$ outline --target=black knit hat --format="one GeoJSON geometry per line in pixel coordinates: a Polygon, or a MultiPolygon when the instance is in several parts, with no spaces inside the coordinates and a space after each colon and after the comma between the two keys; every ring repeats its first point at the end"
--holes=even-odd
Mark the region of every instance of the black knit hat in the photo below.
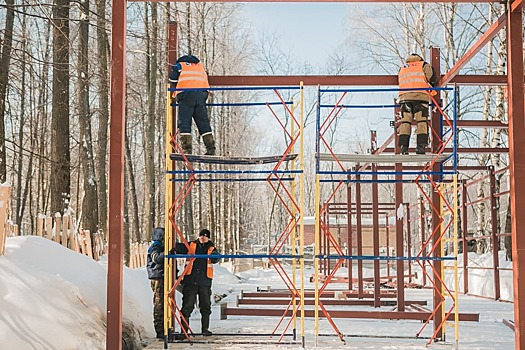
{"type": "Polygon", "coordinates": [[[211,234],[209,230],[207,229],[202,229],[199,234],[199,236],[207,236],[205,237],[210,238],[211,236],[211,234]]]}

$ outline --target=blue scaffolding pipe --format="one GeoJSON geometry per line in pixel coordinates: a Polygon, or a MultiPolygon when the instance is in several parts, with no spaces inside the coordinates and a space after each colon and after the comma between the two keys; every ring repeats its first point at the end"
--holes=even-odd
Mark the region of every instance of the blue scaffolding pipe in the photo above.
{"type": "Polygon", "coordinates": [[[302,88],[299,86],[277,86],[269,87],[263,86],[265,87],[221,87],[199,88],[188,88],[180,89],[174,88],[168,88],[168,91],[239,91],[262,90],[299,90],[302,88]]]}
{"type": "Polygon", "coordinates": [[[338,108],[360,109],[371,108],[369,109],[378,108],[393,108],[398,107],[400,106],[395,104],[391,105],[346,105],[343,104],[339,105],[320,105],[321,108],[333,108],[337,107],[338,108]]]}
{"type": "MultiPolygon", "coordinates": [[[[205,105],[209,107],[226,106],[257,106],[276,105],[284,105],[282,104],[290,105],[294,103],[290,101],[287,102],[263,102],[243,103],[208,103],[205,105]]],[[[175,107],[179,105],[178,103],[171,103],[171,107],[175,107]]]]}
{"type": "MultiPolygon", "coordinates": [[[[393,179],[380,179],[372,180],[344,179],[323,179],[319,181],[321,182],[325,182],[330,183],[334,182],[355,183],[395,183],[399,182],[406,183],[416,183],[415,179],[403,179],[399,180],[393,179]]],[[[432,181],[428,180],[421,179],[417,181],[417,182],[422,183],[429,183],[432,181]]]]}
{"type": "Polygon", "coordinates": [[[439,87],[437,88],[407,88],[403,89],[395,88],[389,88],[383,89],[379,88],[373,89],[319,89],[319,92],[354,92],[358,93],[363,92],[388,92],[411,91],[451,91],[455,89],[453,88],[443,87],[439,87]]]}
{"type": "Polygon", "coordinates": [[[397,261],[397,260],[410,261],[447,261],[445,260],[452,261],[458,259],[454,257],[408,257],[386,256],[361,256],[349,255],[351,256],[345,255],[316,255],[315,257],[319,259],[335,259],[358,260],[384,260],[388,261],[392,260],[397,261]]]}
{"type": "MultiPolygon", "coordinates": [[[[277,179],[273,178],[268,179],[266,178],[240,178],[240,179],[222,178],[209,179],[201,178],[196,178],[195,181],[200,182],[215,182],[219,181],[224,182],[251,182],[274,181],[292,181],[296,179],[291,177],[287,177],[285,178],[281,178],[277,179]]],[[[186,182],[189,180],[187,179],[170,179],[171,182],[186,182]]]]}
{"type": "Polygon", "coordinates": [[[428,171],[373,171],[319,171],[318,174],[333,175],[337,174],[342,175],[440,175],[455,174],[455,171],[440,171],[436,172],[428,171]]]}
{"type": "Polygon", "coordinates": [[[293,255],[287,254],[289,255],[283,254],[284,255],[276,254],[210,254],[212,255],[204,254],[169,254],[164,256],[167,258],[189,258],[187,259],[196,258],[201,258],[205,259],[212,258],[241,258],[252,259],[256,258],[281,259],[297,259],[304,258],[304,255],[293,255]]]}
{"type": "Polygon", "coordinates": [[[167,174],[300,174],[304,172],[301,170],[259,170],[261,171],[255,170],[172,170],[170,171],[166,171],[167,174]]]}

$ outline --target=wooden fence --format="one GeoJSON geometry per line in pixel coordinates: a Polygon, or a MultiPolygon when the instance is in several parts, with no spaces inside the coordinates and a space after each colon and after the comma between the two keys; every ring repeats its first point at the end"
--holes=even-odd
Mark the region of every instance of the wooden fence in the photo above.
{"type": "Polygon", "coordinates": [[[132,268],[137,268],[146,266],[147,252],[149,245],[148,243],[134,243],[131,245],[130,254],[130,262],[129,267],[132,268]]]}

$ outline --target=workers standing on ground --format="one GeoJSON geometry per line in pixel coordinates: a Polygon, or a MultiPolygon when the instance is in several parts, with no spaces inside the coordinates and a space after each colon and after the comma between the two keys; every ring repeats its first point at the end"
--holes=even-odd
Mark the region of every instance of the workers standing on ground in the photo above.
{"type": "MultiPolygon", "coordinates": [[[[211,256],[207,259],[203,258],[191,259],[187,259],[187,264],[190,265],[181,283],[182,285],[183,303],[181,311],[184,320],[181,320],[182,326],[187,334],[191,315],[198,295],[201,318],[201,333],[205,336],[209,336],[213,334],[209,329],[211,310],[211,290],[213,275],[213,264],[219,262],[220,258],[213,258],[213,255],[218,255],[219,253],[210,239],[212,235],[208,229],[202,229],[199,233],[199,238],[189,243],[189,250],[184,244],[179,242],[175,245],[174,250],[176,254],[199,255],[206,255],[211,256]]],[[[181,340],[186,338],[185,333],[176,335],[176,339],[181,340]]]]}
{"type": "Polygon", "coordinates": [[[179,58],[173,66],[169,76],[170,83],[175,84],[177,89],[190,89],[183,91],[175,91],[173,95],[176,99],[178,106],[178,128],[180,135],[180,141],[184,154],[192,154],[192,135],[191,131],[192,119],[195,120],[198,131],[202,138],[206,149],[206,155],[215,155],[216,150],[215,141],[212,132],[206,106],[206,101],[208,97],[208,91],[209,87],[208,78],[203,66],[198,58],[192,55],[186,55],[179,58]]]}
{"type": "MultiPolygon", "coordinates": [[[[415,119],[417,123],[416,130],[416,154],[425,154],[425,148],[429,142],[428,127],[429,103],[431,100],[431,94],[435,94],[435,91],[416,90],[412,91],[408,90],[401,91],[399,93],[398,102],[400,105],[401,119],[401,123],[398,129],[398,143],[401,154],[408,154],[409,142],[413,120],[415,119]]],[[[424,61],[422,57],[413,53],[407,58],[405,64],[399,69],[398,78],[399,89],[417,89],[432,88],[437,82],[437,77],[431,65],[424,61]]]]}
{"type": "Polygon", "coordinates": [[[151,245],[148,249],[147,258],[147,272],[154,295],[153,300],[154,307],[153,312],[153,321],[156,334],[156,338],[163,339],[164,337],[164,248],[164,235],[165,231],[163,227],[158,227],[153,230],[152,239],[153,241],[151,245]]]}

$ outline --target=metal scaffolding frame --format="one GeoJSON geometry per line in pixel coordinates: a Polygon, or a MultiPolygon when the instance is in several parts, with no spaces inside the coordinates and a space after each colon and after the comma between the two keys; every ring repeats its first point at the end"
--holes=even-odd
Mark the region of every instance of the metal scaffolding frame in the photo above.
{"type": "MultiPolygon", "coordinates": [[[[473,85],[508,85],[509,152],[511,185],[510,189],[511,211],[516,214],[519,208],[525,206],[525,150],[519,136],[525,129],[524,79],[523,56],[523,9],[525,0],[510,0],[507,4],[507,9],[456,64],[441,78],[440,87],[450,83],[473,85]],[[504,26],[507,30],[507,75],[496,76],[476,75],[458,75],[461,68],[494,37],[504,26]]],[[[122,288],[123,222],[122,215],[124,187],[124,147],[126,40],[126,0],[112,0],[112,21],[110,103],[109,187],[108,236],[107,330],[106,345],[107,349],[122,349],[122,288]]],[[[257,85],[267,86],[294,85],[299,81],[303,81],[305,85],[349,85],[360,86],[381,85],[388,86],[397,85],[397,76],[234,76],[210,77],[210,85],[240,86],[257,85]]],[[[512,247],[514,278],[514,307],[515,341],[516,350],[525,348],[525,307],[519,302],[525,300],[525,282],[517,279],[521,271],[525,271],[525,255],[519,252],[525,251],[525,216],[512,215],[512,247]]],[[[334,2],[329,0],[251,0],[246,2],[334,2]]],[[[469,0],[421,1],[411,0],[380,1],[391,3],[414,2],[472,2],[469,0]]],[[[207,2],[232,2],[232,0],[199,0],[207,2]]],[[[362,0],[338,0],[338,2],[366,2],[362,0]]],[[[496,0],[478,0],[477,2],[500,2],[496,0]]],[[[170,47],[171,56],[176,48],[170,47]]],[[[173,0],[148,0],[160,2],[173,0]]],[[[386,147],[379,147],[379,151],[384,151],[386,147]]],[[[170,31],[170,36],[177,34],[170,31]]],[[[437,194],[433,200],[438,201],[437,194]]]]}

